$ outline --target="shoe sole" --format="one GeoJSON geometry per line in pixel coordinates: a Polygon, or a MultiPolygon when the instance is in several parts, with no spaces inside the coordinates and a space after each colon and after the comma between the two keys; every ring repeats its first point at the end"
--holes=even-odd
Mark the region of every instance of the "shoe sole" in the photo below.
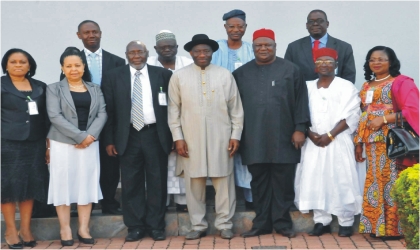
{"type": "Polygon", "coordinates": [[[200,233],[198,237],[196,238],[187,238],[187,237],[184,239],[189,240],[193,240],[198,239],[202,237],[205,237],[207,235],[205,231],[204,233],[200,233]]]}

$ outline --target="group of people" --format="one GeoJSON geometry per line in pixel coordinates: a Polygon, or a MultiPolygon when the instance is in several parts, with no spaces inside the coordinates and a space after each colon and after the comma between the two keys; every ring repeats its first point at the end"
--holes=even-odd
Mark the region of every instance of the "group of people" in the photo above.
{"type": "Polygon", "coordinates": [[[183,46],[193,59],[177,55],[178,44],[174,33],[164,29],[156,35],[155,56],[150,56],[146,45],[138,40],[128,42],[125,53],[127,61],[102,49],[100,43],[102,33],[97,22],[87,20],[80,23],[77,34],[85,46],[82,51],[74,47],[67,47],[60,57],[62,73],[59,81],[48,85],[33,78],[37,65],[29,53],[21,49],[10,49],[2,58],[2,68],[5,75],[1,77],[2,103],[1,153],[2,183],[1,203],[6,225],[5,238],[10,249],[37,245],[30,229],[31,216],[34,200],[55,205],[59,221],[61,244],[68,247],[74,244],[70,223],[70,204],[77,203],[79,225],[77,235],[80,243],[95,244],[88,229],[93,204],[100,202],[104,214],[121,214],[128,229],[126,241],[136,241],[148,234],[155,240],[165,240],[165,214],[170,194],[174,194],[177,211],[188,211],[192,227],[185,237],[190,240],[205,236],[208,226],[206,219],[206,182],[209,177],[215,189],[215,226],[224,240],[233,238],[232,219],[236,206],[235,184],[242,187],[247,206],[256,210],[252,228],[240,236],[249,237],[276,232],[288,237],[294,237],[293,223],[289,211],[295,205],[303,214],[313,210],[314,229],[308,235],[318,236],[330,232],[331,215],[338,216],[339,236],[345,237],[353,235],[354,216],[361,213],[359,233],[369,233],[373,237],[399,237],[403,236],[390,191],[403,166],[408,166],[419,159],[394,160],[387,158],[385,147],[386,134],[393,126],[398,111],[418,134],[418,112],[419,91],[412,79],[400,74],[400,63],[392,48],[377,45],[368,52],[364,68],[366,81],[359,92],[355,87],[355,65],[351,45],[327,34],[329,23],[325,11],[315,9],[308,14],[306,26],[310,35],[289,44],[284,59],[276,55],[276,39],[273,30],[262,28],[254,32],[252,44],[241,40],[246,31],[246,14],[240,10],[233,10],[223,15],[228,38],[216,41],[203,34],[197,34],[183,46]],[[363,150],[367,154],[365,192],[360,191],[356,165],[365,161],[363,150]],[[121,173],[122,209],[114,197],[121,173]],[[20,212],[20,232],[15,225],[16,201],[20,212]]]}

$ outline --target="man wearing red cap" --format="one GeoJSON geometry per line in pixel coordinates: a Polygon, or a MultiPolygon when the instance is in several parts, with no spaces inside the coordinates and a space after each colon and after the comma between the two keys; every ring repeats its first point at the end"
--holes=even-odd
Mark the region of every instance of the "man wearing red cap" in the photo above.
{"type": "Polygon", "coordinates": [[[352,136],[358,125],[360,114],[360,103],[359,92],[351,82],[334,75],[334,71],[337,66],[337,52],[329,48],[321,48],[314,53],[316,69],[320,78],[307,83],[312,126],[308,131],[308,139],[302,149],[302,157],[297,169],[295,183],[295,204],[303,214],[313,210],[315,227],[308,235],[317,236],[331,232],[330,225],[332,219],[331,214],[338,216],[339,230],[338,235],[342,237],[351,236],[353,232],[352,228],[355,215],[361,212],[362,197],[360,193],[352,136]]]}
{"type": "Polygon", "coordinates": [[[289,212],[289,207],[293,204],[294,194],[294,181],[295,166],[300,160],[300,150],[305,140],[305,134],[310,122],[308,103],[307,88],[299,69],[295,64],[276,56],[275,33],[269,29],[261,29],[254,32],[253,37],[253,47],[255,58],[249,62],[233,72],[242,99],[245,116],[240,150],[242,157],[243,164],[247,165],[252,177],[251,186],[256,216],[253,221],[253,228],[241,236],[248,237],[271,233],[273,229],[287,237],[294,237],[293,224],[289,212]]]}
{"type": "Polygon", "coordinates": [[[352,46],[349,44],[333,37],[327,33],[327,29],[329,26],[329,22],[326,13],[321,10],[317,9],[311,11],[307,17],[306,27],[310,35],[297,40],[288,45],[284,58],[298,65],[304,76],[305,81],[314,80],[318,78],[318,74],[315,71],[315,67],[313,55],[315,50],[325,47],[332,48],[336,50],[340,56],[337,62],[339,64],[335,70],[335,75],[350,81],[354,84],[356,73],[355,64],[353,54],[352,46]]]}

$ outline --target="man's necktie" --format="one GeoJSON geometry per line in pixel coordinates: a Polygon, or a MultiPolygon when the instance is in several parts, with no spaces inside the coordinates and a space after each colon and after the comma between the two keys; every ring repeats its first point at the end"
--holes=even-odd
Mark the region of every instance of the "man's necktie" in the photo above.
{"type": "Polygon", "coordinates": [[[98,57],[98,55],[94,53],[90,53],[92,54],[89,54],[90,60],[90,65],[89,69],[92,77],[91,81],[96,84],[100,85],[101,81],[99,63],[96,57],[98,57]]]}
{"type": "Polygon", "coordinates": [[[312,49],[313,59],[315,63],[316,59],[314,53],[315,51],[319,49],[319,47],[320,41],[318,40],[314,40],[314,45],[312,49]]]}
{"type": "Polygon", "coordinates": [[[134,83],[133,87],[132,102],[132,115],[133,127],[138,131],[140,131],[144,126],[143,101],[142,103],[142,86],[140,80],[140,76],[141,72],[136,70],[134,83]]]}

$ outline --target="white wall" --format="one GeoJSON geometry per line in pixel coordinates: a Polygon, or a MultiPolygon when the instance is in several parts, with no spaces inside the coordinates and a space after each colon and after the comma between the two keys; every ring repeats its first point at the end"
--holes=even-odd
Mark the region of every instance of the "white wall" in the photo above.
{"type": "Polygon", "coordinates": [[[99,23],[103,33],[101,45],[105,49],[124,58],[125,45],[129,42],[136,39],[142,40],[148,47],[152,56],[156,54],[153,48],[156,34],[163,29],[168,29],[176,34],[179,46],[179,55],[189,55],[183,50],[183,46],[194,34],[203,33],[214,39],[226,38],[222,17],[227,11],[237,8],[246,12],[248,28],[243,40],[250,41],[255,30],[263,27],[273,29],[276,35],[277,55],[283,57],[289,43],[308,34],[305,26],[307,14],[314,9],[322,9],[327,13],[330,24],[328,31],[332,36],[350,43],[353,47],[357,73],[355,85],[359,88],[364,81],[363,72],[364,59],[368,50],[377,45],[385,45],[394,49],[402,64],[401,72],[414,78],[415,82],[419,84],[419,2],[382,2],[376,1],[366,2],[294,2],[288,1],[264,2],[256,1],[242,2],[229,1],[206,2],[202,1],[184,2],[78,2],[74,1],[56,2],[35,1],[37,2],[1,2],[1,56],[12,47],[22,48],[32,54],[39,66],[35,78],[50,84],[57,81],[60,72],[59,57],[67,46],[83,47],[76,35],[78,23],[88,18],[99,23]]]}

